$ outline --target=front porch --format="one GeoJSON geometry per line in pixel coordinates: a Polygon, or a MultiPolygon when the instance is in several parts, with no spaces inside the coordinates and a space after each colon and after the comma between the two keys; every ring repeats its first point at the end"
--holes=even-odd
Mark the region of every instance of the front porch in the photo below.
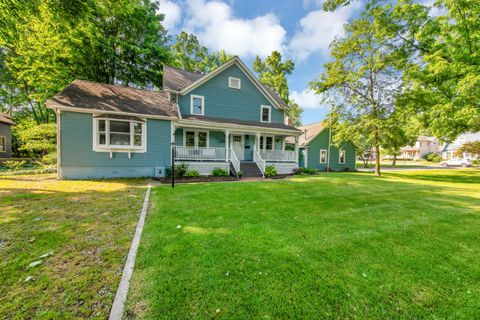
{"type": "Polygon", "coordinates": [[[290,135],[284,134],[279,134],[268,130],[254,132],[235,129],[226,129],[222,131],[183,126],[175,128],[174,133],[175,148],[174,157],[175,163],[188,163],[190,168],[198,171],[202,175],[209,175],[214,168],[221,168],[236,174],[242,170],[242,164],[247,167],[246,163],[254,163],[258,168],[263,176],[266,166],[273,165],[279,174],[288,174],[293,172],[298,166],[298,141],[295,150],[285,150],[285,138],[290,135]]]}

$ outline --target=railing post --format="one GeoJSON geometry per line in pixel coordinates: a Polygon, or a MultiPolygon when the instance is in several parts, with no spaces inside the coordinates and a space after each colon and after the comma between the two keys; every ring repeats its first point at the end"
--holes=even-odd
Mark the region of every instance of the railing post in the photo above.
{"type": "Polygon", "coordinates": [[[225,131],[225,147],[226,153],[225,158],[226,162],[229,162],[229,152],[230,148],[229,141],[229,131],[227,128],[225,131]]]}

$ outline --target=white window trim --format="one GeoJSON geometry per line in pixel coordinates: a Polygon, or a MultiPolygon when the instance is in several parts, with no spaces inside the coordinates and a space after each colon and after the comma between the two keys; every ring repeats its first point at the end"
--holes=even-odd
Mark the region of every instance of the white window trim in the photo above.
{"type": "Polygon", "coordinates": [[[328,151],[325,149],[320,149],[319,159],[319,163],[326,164],[327,162],[328,151]],[[322,152],[326,153],[325,154],[325,159],[326,160],[322,161],[322,152]]]}
{"type": "Polygon", "coordinates": [[[241,79],[239,78],[233,77],[229,77],[229,88],[237,89],[240,90],[241,88],[241,79]],[[232,81],[238,81],[238,87],[236,87],[232,85],[232,81]]]}
{"type": "Polygon", "coordinates": [[[209,131],[207,130],[188,129],[186,129],[184,128],[183,131],[183,146],[186,147],[186,133],[187,131],[192,132],[194,132],[194,144],[196,144],[192,147],[197,148],[198,148],[198,142],[199,142],[198,138],[198,134],[199,132],[206,133],[206,147],[209,148],[209,131]]]}
{"type": "Polygon", "coordinates": [[[346,162],[346,151],[343,149],[339,149],[339,164],[345,164],[346,162]],[[343,161],[342,163],[341,161],[341,154],[342,150],[344,154],[343,161]]]}
{"type": "Polygon", "coordinates": [[[260,112],[260,122],[267,123],[271,123],[271,106],[265,105],[261,105],[260,112]],[[268,109],[269,111],[269,117],[268,121],[263,121],[263,111],[264,109],[268,109]]]}
{"type": "Polygon", "coordinates": [[[263,138],[263,148],[261,148],[260,140],[259,143],[259,149],[263,151],[271,151],[275,150],[275,136],[271,135],[262,135],[261,134],[260,139],[263,138]],[[267,137],[271,137],[272,139],[272,149],[266,149],[266,139],[267,137]]]}
{"type": "Polygon", "coordinates": [[[6,153],[7,145],[6,147],[7,141],[6,136],[0,136],[0,140],[4,139],[2,140],[4,140],[3,144],[0,144],[0,148],[4,148],[2,149],[0,149],[1,154],[2,153],[6,153]]]}
{"type": "Polygon", "coordinates": [[[147,152],[146,138],[147,136],[147,127],[146,122],[139,121],[126,119],[120,119],[103,117],[101,118],[93,118],[93,150],[96,152],[126,152],[143,153],[147,152]],[[130,123],[130,136],[131,144],[130,146],[110,145],[110,121],[121,121],[130,123]],[[140,123],[142,126],[142,131],[141,146],[134,146],[133,144],[134,142],[133,135],[134,137],[133,126],[134,123],[140,123]],[[103,145],[98,144],[98,134],[99,136],[98,124],[100,120],[104,120],[106,121],[105,125],[106,143],[107,144],[103,145]]]}
{"type": "Polygon", "coordinates": [[[190,104],[190,113],[196,115],[204,115],[205,111],[205,101],[204,96],[196,95],[191,95],[190,104]],[[193,102],[194,98],[198,98],[201,99],[202,103],[202,113],[194,113],[193,110],[193,102]]]}

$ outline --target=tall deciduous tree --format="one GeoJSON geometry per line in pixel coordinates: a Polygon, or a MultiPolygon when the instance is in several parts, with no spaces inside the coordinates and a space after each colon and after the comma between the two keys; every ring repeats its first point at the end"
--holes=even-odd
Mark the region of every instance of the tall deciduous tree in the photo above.
{"type": "Polygon", "coordinates": [[[12,104],[23,113],[32,114],[37,123],[48,122],[54,119],[53,113],[45,108],[45,101],[74,79],[79,78],[108,83],[116,83],[141,87],[160,87],[162,82],[161,66],[168,58],[167,35],[161,23],[164,16],[156,13],[158,8],[156,2],[139,0],[51,0],[47,1],[39,0],[25,1],[12,0],[0,4],[0,58],[2,67],[6,72],[2,79],[0,94],[2,103],[12,104]]]}
{"type": "Polygon", "coordinates": [[[283,101],[289,105],[289,110],[287,111],[287,115],[291,120],[293,125],[301,125],[301,114],[303,110],[299,105],[289,98],[289,89],[286,77],[287,74],[291,74],[295,66],[292,60],[282,61],[281,53],[277,51],[273,51],[270,56],[268,56],[264,61],[257,56],[253,63],[253,70],[259,74],[260,82],[272,88],[280,97],[283,101]]]}
{"type": "Polygon", "coordinates": [[[195,35],[182,32],[177,37],[175,42],[171,47],[171,62],[173,66],[187,71],[207,73],[234,57],[222,50],[218,52],[210,52],[205,46],[201,45],[198,39],[195,35]]]}
{"type": "Polygon", "coordinates": [[[334,40],[331,45],[331,55],[333,60],[325,65],[325,71],[318,80],[311,83],[311,87],[319,94],[326,93],[334,104],[332,112],[342,124],[333,130],[336,135],[346,126],[352,134],[366,137],[374,145],[376,157],[375,174],[380,176],[380,149],[388,131],[388,120],[394,116],[397,99],[401,92],[401,84],[402,74],[399,69],[402,58],[398,51],[392,48],[389,38],[375,17],[375,13],[378,9],[376,1],[371,1],[359,19],[345,25],[345,37],[334,40]],[[351,128],[357,128],[352,132],[351,128]]]}

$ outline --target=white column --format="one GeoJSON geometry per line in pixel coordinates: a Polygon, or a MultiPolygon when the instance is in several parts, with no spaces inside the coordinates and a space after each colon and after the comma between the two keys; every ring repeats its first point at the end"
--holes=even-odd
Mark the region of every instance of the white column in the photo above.
{"type": "Polygon", "coordinates": [[[295,136],[295,158],[296,166],[298,167],[299,150],[298,140],[298,136],[295,136]]]}
{"type": "Polygon", "coordinates": [[[256,149],[259,153],[260,151],[260,132],[257,132],[256,135],[256,149]]]}
{"type": "Polygon", "coordinates": [[[229,162],[229,154],[230,150],[229,141],[229,130],[227,130],[229,129],[225,130],[225,141],[226,157],[226,162],[229,162]]]}

